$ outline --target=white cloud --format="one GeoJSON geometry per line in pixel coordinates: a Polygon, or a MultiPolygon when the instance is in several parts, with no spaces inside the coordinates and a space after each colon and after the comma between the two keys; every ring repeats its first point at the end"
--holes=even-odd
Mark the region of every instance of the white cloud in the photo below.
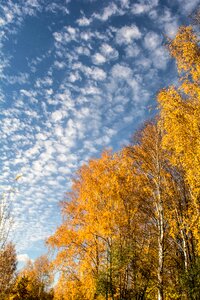
{"type": "Polygon", "coordinates": [[[149,6],[144,4],[138,3],[134,4],[133,3],[132,9],[132,13],[137,15],[140,14],[144,13],[149,11],[149,6]]]}
{"type": "Polygon", "coordinates": [[[161,43],[162,42],[162,38],[156,33],[152,31],[149,31],[145,36],[144,40],[144,44],[147,49],[149,50],[153,50],[157,48],[161,43]]]}
{"type": "Polygon", "coordinates": [[[49,4],[45,7],[45,10],[55,14],[59,11],[60,11],[65,14],[69,14],[69,11],[67,7],[63,5],[59,4],[61,3],[58,4],[54,2],[53,2],[49,4]]]}
{"type": "Polygon", "coordinates": [[[141,70],[147,69],[146,70],[150,68],[152,63],[152,60],[149,58],[142,55],[138,58],[137,57],[136,64],[136,65],[140,67],[141,70]]]}
{"type": "MultiPolygon", "coordinates": [[[[67,149],[65,145],[57,143],[56,143],[54,147],[55,147],[56,151],[59,153],[66,153],[67,149]]],[[[64,137],[64,134],[61,136],[64,137]]]]}
{"type": "Polygon", "coordinates": [[[92,58],[93,63],[97,65],[100,65],[106,62],[106,58],[101,54],[99,53],[97,53],[93,55],[92,58]]]}
{"type": "Polygon", "coordinates": [[[137,3],[134,3],[131,10],[134,15],[138,15],[142,14],[147,13],[152,9],[158,5],[158,0],[153,0],[149,1],[147,0],[143,0],[137,3]]]}
{"type": "Polygon", "coordinates": [[[81,79],[81,78],[78,72],[74,72],[76,73],[71,73],[69,77],[69,81],[72,82],[74,82],[80,79],[81,79]]]}
{"type": "Polygon", "coordinates": [[[89,56],[90,54],[90,50],[86,47],[80,46],[75,49],[78,54],[83,55],[89,56]]]}
{"type": "Polygon", "coordinates": [[[94,80],[98,80],[102,81],[106,79],[107,76],[105,71],[97,67],[94,67],[91,72],[91,76],[94,80]]]}
{"type": "Polygon", "coordinates": [[[82,93],[85,95],[92,95],[101,94],[100,90],[96,87],[94,86],[89,86],[87,87],[82,89],[82,93]]]}
{"type": "Polygon", "coordinates": [[[140,54],[141,50],[139,46],[135,43],[134,43],[130,45],[129,45],[125,48],[126,56],[129,57],[136,57],[140,54]]]}
{"type": "Polygon", "coordinates": [[[80,33],[80,38],[85,41],[89,41],[94,35],[92,32],[88,31],[84,31],[80,33]]]}
{"type": "Polygon", "coordinates": [[[58,156],[57,159],[59,162],[67,162],[68,160],[68,159],[67,155],[62,154],[58,156]]]}
{"type": "Polygon", "coordinates": [[[56,41],[57,42],[61,42],[63,38],[62,34],[58,32],[55,32],[53,35],[56,41]]]}
{"type": "Polygon", "coordinates": [[[95,13],[93,14],[93,18],[96,18],[102,21],[106,21],[111,17],[114,15],[119,15],[123,14],[123,11],[119,9],[115,3],[113,2],[111,2],[108,6],[104,8],[102,13],[101,14],[97,13],[95,13]]]}
{"type": "Polygon", "coordinates": [[[200,4],[199,1],[200,0],[190,0],[192,1],[184,0],[176,0],[180,6],[180,12],[187,15],[187,16],[192,13],[193,10],[200,4]]]}
{"type": "Polygon", "coordinates": [[[122,78],[127,79],[131,77],[132,77],[132,70],[127,66],[122,65],[118,64],[117,64],[115,65],[114,65],[111,71],[113,77],[118,78],[122,78]]]}
{"type": "Polygon", "coordinates": [[[116,42],[119,44],[129,44],[133,42],[135,40],[140,39],[142,35],[138,27],[137,26],[133,24],[132,26],[125,26],[121,28],[117,31],[116,38],[116,42]]]}
{"type": "Polygon", "coordinates": [[[84,76],[91,78],[94,80],[98,80],[101,81],[105,80],[107,76],[106,72],[102,69],[98,67],[89,67],[80,63],[78,63],[73,65],[73,69],[77,70],[77,69],[82,72],[84,76]]]}
{"type": "Polygon", "coordinates": [[[64,110],[58,110],[56,111],[51,114],[51,117],[52,121],[56,122],[61,120],[68,115],[65,114],[67,113],[62,111],[64,110]]]}
{"type": "Polygon", "coordinates": [[[18,254],[17,257],[17,261],[21,263],[27,263],[30,259],[29,255],[27,254],[18,254]]]}
{"type": "Polygon", "coordinates": [[[155,23],[157,27],[161,29],[168,37],[173,38],[175,35],[179,26],[179,19],[178,15],[173,15],[172,11],[169,8],[165,7],[161,10],[163,11],[157,10],[152,10],[149,16],[155,23]]]}
{"type": "Polygon", "coordinates": [[[59,69],[63,69],[66,65],[66,63],[62,61],[63,62],[57,61],[55,61],[54,64],[55,67],[59,69]]]}
{"type": "Polygon", "coordinates": [[[84,16],[84,17],[81,18],[77,20],[78,25],[81,26],[89,26],[91,22],[91,19],[89,19],[84,16]]]}
{"type": "Polygon", "coordinates": [[[168,37],[173,38],[174,38],[177,32],[179,26],[178,25],[177,21],[175,19],[175,21],[168,23],[165,24],[164,27],[165,32],[168,37]]]}
{"type": "Polygon", "coordinates": [[[67,167],[59,167],[58,170],[58,172],[64,175],[65,177],[67,174],[71,174],[71,169],[67,167]]]}
{"type": "Polygon", "coordinates": [[[71,26],[65,26],[63,31],[59,32],[55,32],[54,31],[53,36],[57,44],[56,45],[57,48],[61,47],[60,46],[60,44],[66,44],[72,42],[70,41],[75,41],[77,40],[79,31],[78,28],[75,28],[71,26]]]}
{"type": "Polygon", "coordinates": [[[119,55],[118,51],[108,44],[107,43],[103,43],[101,47],[100,48],[101,53],[108,59],[117,59],[119,55]]]}
{"type": "Polygon", "coordinates": [[[55,173],[57,170],[57,166],[56,162],[52,161],[48,161],[46,165],[44,167],[43,172],[46,172],[46,175],[49,174],[55,173]]]}
{"type": "Polygon", "coordinates": [[[129,9],[130,1],[128,0],[120,0],[120,3],[122,7],[127,9],[128,7],[129,9]]]}
{"type": "MultiPolygon", "coordinates": [[[[107,145],[110,143],[111,139],[110,137],[105,135],[105,136],[98,138],[96,141],[97,144],[105,147],[107,145]]],[[[89,146],[88,149],[90,148],[89,146]]]]}
{"type": "Polygon", "coordinates": [[[160,48],[157,48],[154,52],[152,56],[153,64],[157,69],[161,69],[162,70],[166,69],[169,59],[169,55],[167,51],[162,47],[158,47],[160,48]]]}

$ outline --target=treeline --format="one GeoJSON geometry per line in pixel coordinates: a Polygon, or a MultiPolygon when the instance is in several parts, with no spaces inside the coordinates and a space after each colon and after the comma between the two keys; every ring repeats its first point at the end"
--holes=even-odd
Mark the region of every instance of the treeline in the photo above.
{"type": "Polygon", "coordinates": [[[17,271],[17,258],[15,248],[12,243],[8,243],[0,252],[0,300],[53,300],[53,293],[52,284],[54,279],[53,274],[53,270],[50,262],[48,258],[44,255],[36,259],[34,263],[32,261],[28,261],[25,267],[21,271],[17,271]]]}
{"type": "MultiPolygon", "coordinates": [[[[71,192],[66,195],[66,199],[61,203],[63,221],[54,234],[47,241],[48,247],[55,250],[55,259],[50,262],[46,257],[39,258],[33,263],[29,262],[25,269],[10,279],[10,288],[0,294],[1,299],[23,299],[90,300],[94,299],[101,300],[115,299],[140,300],[148,299],[169,300],[173,299],[188,300],[200,300],[200,89],[199,85],[200,75],[200,55],[199,40],[191,27],[181,27],[175,38],[168,43],[169,51],[176,61],[180,79],[179,85],[170,87],[160,91],[157,98],[158,102],[159,114],[156,119],[144,125],[142,129],[135,134],[129,146],[125,147],[119,152],[104,151],[100,158],[91,160],[80,168],[74,177],[71,192]],[[59,277],[52,290],[53,274],[57,270],[59,277]]],[[[14,263],[12,275],[17,271],[14,263]]],[[[5,245],[0,252],[5,251],[5,245]]]]}

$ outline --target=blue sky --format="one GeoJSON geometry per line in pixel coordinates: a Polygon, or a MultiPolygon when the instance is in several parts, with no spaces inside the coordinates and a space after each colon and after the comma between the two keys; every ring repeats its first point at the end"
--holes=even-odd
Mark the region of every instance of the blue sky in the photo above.
{"type": "Polygon", "coordinates": [[[0,5],[0,125],[0,180],[1,192],[9,188],[18,174],[22,174],[13,198],[14,232],[14,241],[17,247],[18,257],[21,262],[29,257],[33,259],[45,251],[44,241],[55,229],[61,221],[58,203],[63,199],[65,192],[70,189],[71,177],[78,168],[91,157],[98,157],[103,149],[110,147],[117,150],[127,143],[134,132],[141,124],[155,113],[156,94],[159,89],[176,81],[176,73],[174,63],[170,58],[164,46],[166,36],[173,38],[179,25],[189,23],[188,17],[198,4],[200,0],[131,0],[115,0],[111,1],[95,0],[11,0],[1,0],[0,5]]]}

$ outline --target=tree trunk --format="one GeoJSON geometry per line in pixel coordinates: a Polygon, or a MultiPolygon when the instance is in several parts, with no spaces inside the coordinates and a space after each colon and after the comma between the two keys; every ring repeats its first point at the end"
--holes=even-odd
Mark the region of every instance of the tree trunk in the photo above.
{"type": "Polygon", "coordinates": [[[164,299],[163,286],[163,279],[164,259],[164,212],[163,208],[162,189],[161,179],[160,170],[161,169],[159,156],[158,153],[158,149],[157,151],[157,163],[156,161],[157,169],[156,188],[157,208],[157,215],[158,235],[158,268],[157,272],[158,284],[158,300],[162,300],[164,299]]]}
{"type": "Polygon", "coordinates": [[[163,292],[163,276],[164,258],[164,223],[163,210],[162,203],[161,201],[158,205],[159,216],[158,223],[159,228],[158,243],[158,300],[162,300],[164,299],[163,292]]]}

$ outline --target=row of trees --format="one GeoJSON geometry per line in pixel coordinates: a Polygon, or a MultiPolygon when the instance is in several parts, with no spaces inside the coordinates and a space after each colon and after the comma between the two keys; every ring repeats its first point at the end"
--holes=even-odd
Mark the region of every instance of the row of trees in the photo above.
{"type": "Polygon", "coordinates": [[[53,289],[51,288],[53,280],[53,272],[48,258],[45,255],[38,258],[33,262],[29,260],[26,265],[17,275],[8,298],[4,299],[15,300],[39,300],[37,299],[44,300],[53,300],[53,289]]]}
{"type": "Polygon", "coordinates": [[[53,292],[52,288],[53,278],[53,271],[49,259],[45,255],[40,257],[33,262],[32,261],[28,261],[25,267],[21,271],[17,271],[17,258],[16,254],[15,247],[12,243],[8,243],[0,252],[0,300],[53,300],[53,292]]]}
{"type": "Polygon", "coordinates": [[[62,203],[63,223],[48,240],[48,244],[57,250],[57,256],[53,263],[60,273],[59,280],[55,288],[55,299],[154,299],[200,299],[200,221],[199,217],[200,207],[200,91],[199,83],[200,75],[200,54],[199,41],[191,27],[181,27],[175,39],[169,42],[168,48],[172,56],[176,59],[180,80],[179,86],[172,86],[159,92],[158,99],[160,114],[157,119],[147,124],[135,135],[131,144],[115,154],[108,151],[103,153],[100,159],[90,160],[88,164],[81,167],[78,171],[73,181],[72,190],[62,203]]]}
{"type": "Polygon", "coordinates": [[[10,218],[5,214],[7,202],[2,202],[0,213],[0,299],[18,300],[23,299],[31,300],[42,299],[69,300],[116,299],[138,300],[147,299],[169,300],[174,299],[200,300],[200,156],[200,54],[199,41],[191,27],[181,27],[174,40],[169,41],[168,47],[171,54],[176,60],[181,84],[160,91],[158,95],[159,116],[136,133],[130,145],[115,153],[106,150],[100,158],[91,160],[80,168],[73,179],[72,189],[61,204],[63,221],[54,234],[47,241],[48,246],[55,251],[55,259],[50,263],[45,255],[34,262],[29,262],[24,269],[17,273],[16,268],[16,255],[14,246],[6,241],[6,223],[10,218]],[[53,276],[54,271],[58,271],[59,279],[52,290],[53,276]]]}

